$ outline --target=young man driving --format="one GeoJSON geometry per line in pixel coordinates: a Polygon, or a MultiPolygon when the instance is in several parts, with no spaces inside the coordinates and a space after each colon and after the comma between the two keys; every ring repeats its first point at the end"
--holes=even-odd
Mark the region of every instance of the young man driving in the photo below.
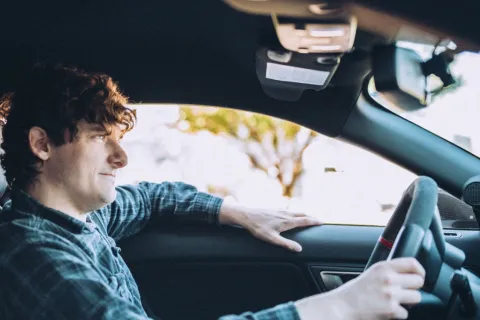
{"type": "MultiPolygon", "coordinates": [[[[0,115],[3,119],[2,167],[12,192],[11,199],[0,214],[0,313],[1,319],[147,319],[136,283],[116,246],[117,241],[140,232],[147,225],[164,220],[240,225],[260,239],[296,251],[302,250],[298,243],[282,237],[280,233],[292,228],[319,225],[317,220],[304,214],[275,210],[261,210],[228,203],[184,183],[147,183],[115,187],[115,174],[128,163],[127,155],[119,143],[125,133],[132,129],[136,119],[134,111],[125,107],[127,100],[110,77],[103,74],[93,74],[60,66],[51,67],[38,65],[34,68],[14,93],[6,94],[0,102],[0,115]]],[[[331,292],[284,304],[259,312],[225,316],[224,319],[374,319],[407,318],[407,310],[401,305],[418,304],[425,271],[415,259],[399,259],[376,264],[357,279],[331,292]]]]}

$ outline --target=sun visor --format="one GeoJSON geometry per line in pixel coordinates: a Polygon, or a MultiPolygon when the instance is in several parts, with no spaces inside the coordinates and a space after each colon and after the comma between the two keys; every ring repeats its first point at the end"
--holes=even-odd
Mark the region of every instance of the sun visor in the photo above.
{"type": "Polygon", "coordinates": [[[318,91],[326,88],[334,74],[339,64],[340,58],[339,54],[321,55],[303,54],[290,51],[274,51],[267,48],[262,48],[256,51],[256,73],[259,80],[265,93],[271,97],[279,100],[288,101],[295,101],[299,100],[303,92],[308,89],[318,91]]]}

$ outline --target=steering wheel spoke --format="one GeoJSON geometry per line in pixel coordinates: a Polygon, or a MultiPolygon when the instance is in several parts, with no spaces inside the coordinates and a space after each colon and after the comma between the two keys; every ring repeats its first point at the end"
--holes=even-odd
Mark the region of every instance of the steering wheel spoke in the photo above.
{"type": "MultiPolygon", "coordinates": [[[[400,202],[378,241],[370,258],[367,264],[366,269],[377,262],[388,259],[404,257],[415,257],[422,263],[420,255],[422,247],[431,247],[433,242],[441,250],[445,251],[445,242],[442,231],[440,217],[437,206],[438,196],[438,187],[435,181],[428,177],[421,176],[414,181],[404,193],[400,202]],[[389,247],[392,241],[394,246],[389,247]]],[[[443,257],[444,252],[439,253],[443,257]]]]}
{"type": "Polygon", "coordinates": [[[414,224],[409,224],[402,227],[400,230],[396,240],[388,258],[389,259],[404,257],[414,257],[418,259],[419,253],[426,234],[425,230],[419,226],[414,224]]]}

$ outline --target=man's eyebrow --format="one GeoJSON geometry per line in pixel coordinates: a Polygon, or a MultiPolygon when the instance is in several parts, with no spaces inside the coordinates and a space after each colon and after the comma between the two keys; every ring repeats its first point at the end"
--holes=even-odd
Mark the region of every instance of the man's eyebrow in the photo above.
{"type": "Polygon", "coordinates": [[[90,125],[87,130],[93,132],[97,133],[98,132],[103,133],[107,133],[108,131],[104,126],[98,125],[90,125]]]}

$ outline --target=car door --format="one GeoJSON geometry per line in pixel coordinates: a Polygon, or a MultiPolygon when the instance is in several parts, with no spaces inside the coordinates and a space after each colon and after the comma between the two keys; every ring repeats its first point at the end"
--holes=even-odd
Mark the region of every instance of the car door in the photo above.
{"type": "MultiPolygon", "coordinates": [[[[292,253],[254,239],[246,231],[231,227],[214,228],[193,226],[161,228],[155,227],[122,243],[123,254],[137,281],[149,315],[163,319],[215,319],[224,314],[237,314],[247,311],[258,311],[284,302],[293,301],[314,294],[331,290],[352,279],[361,273],[382,230],[382,227],[362,226],[325,225],[285,233],[287,237],[302,244],[304,250],[300,253],[292,253]]],[[[445,234],[448,242],[464,250],[467,256],[466,266],[477,273],[480,263],[476,250],[480,244],[479,231],[465,230],[447,230],[445,234]]]]}

